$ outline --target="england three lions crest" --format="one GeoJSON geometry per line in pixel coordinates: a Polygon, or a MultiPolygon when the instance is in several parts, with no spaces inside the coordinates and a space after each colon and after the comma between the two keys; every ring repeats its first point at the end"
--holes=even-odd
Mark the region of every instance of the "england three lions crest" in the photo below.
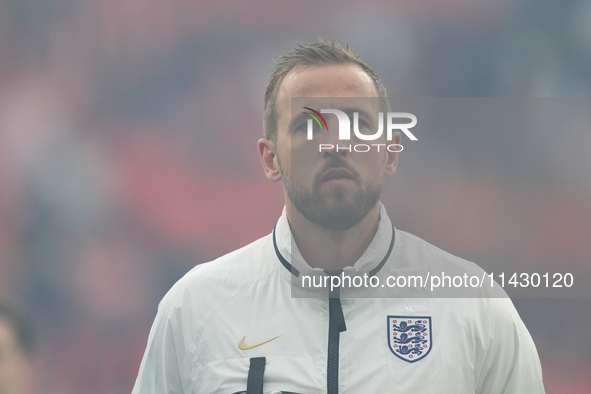
{"type": "Polygon", "coordinates": [[[431,317],[409,316],[387,316],[388,328],[388,341],[389,347],[393,354],[404,361],[412,363],[420,360],[428,355],[432,347],[432,338],[431,317]]]}

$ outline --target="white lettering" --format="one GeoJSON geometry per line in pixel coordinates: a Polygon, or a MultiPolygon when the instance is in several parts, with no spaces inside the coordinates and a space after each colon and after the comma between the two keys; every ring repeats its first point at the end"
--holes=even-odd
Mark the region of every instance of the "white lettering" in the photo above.
{"type": "Polygon", "coordinates": [[[312,119],[308,119],[307,122],[307,138],[308,140],[312,140],[313,138],[313,126],[312,119]]]}
{"type": "Polygon", "coordinates": [[[417,124],[417,120],[416,116],[410,113],[398,112],[388,112],[387,117],[387,138],[390,142],[392,139],[392,130],[400,130],[405,133],[408,138],[412,140],[418,140],[408,129],[412,128],[417,124]],[[407,118],[412,121],[409,123],[404,123],[400,124],[391,122],[395,118],[407,118]]]}
{"type": "Polygon", "coordinates": [[[354,112],[354,120],[353,125],[354,129],[354,133],[359,139],[367,141],[370,140],[375,140],[382,136],[383,130],[383,114],[381,111],[378,115],[378,131],[374,134],[369,135],[365,135],[360,133],[358,124],[359,120],[359,116],[358,112],[354,112]]]}
{"type": "Polygon", "coordinates": [[[335,114],[337,117],[339,125],[339,140],[350,140],[350,120],[346,113],[342,111],[334,109],[321,109],[320,112],[324,114],[324,113],[335,114]]]}
{"type": "Polygon", "coordinates": [[[392,144],[387,146],[387,150],[390,152],[396,153],[397,152],[401,152],[403,150],[403,146],[399,144],[392,144]],[[400,147],[400,149],[399,150],[395,150],[389,149],[392,147],[400,147]]]}

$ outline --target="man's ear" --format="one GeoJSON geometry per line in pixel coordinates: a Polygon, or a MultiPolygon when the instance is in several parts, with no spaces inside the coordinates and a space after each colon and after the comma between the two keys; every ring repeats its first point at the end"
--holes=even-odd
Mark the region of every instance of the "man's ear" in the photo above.
{"type": "MultiPolygon", "coordinates": [[[[384,176],[392,176],[395,174],[397,167],[399,155],[399,152],[391,152],[386,149],[386,153],[387,155],[385,165],[385,169],[384,176]]],[[[393,144],[400,145],[401,140],[401,136],[400,132],[395,132],[392,134],[393,140],[393,144]]],[[[393,150],[398,150],[397,148],[393,150]]]]}
{"type": "Polygon", "coordinates": [[[259,139],[257,144],[258,146],[259,156],[266,176],[268,180],[275,183],[280,181],[282,179],[280,171],[274,142],[264,138],[259,139]]]}

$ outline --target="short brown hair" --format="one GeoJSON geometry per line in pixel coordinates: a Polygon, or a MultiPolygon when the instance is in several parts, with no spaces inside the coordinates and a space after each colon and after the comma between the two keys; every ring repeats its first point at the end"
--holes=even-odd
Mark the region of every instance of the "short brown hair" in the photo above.
{"type": "Polygon", "coordinates": [[[387,91],[383,83],[374,71],[356,54],[348,46],[344,47],[332,40],[328,39],[320,39],[307,45],[299,44],[291,51],[279,57],[273,69],[266,87],[264,102],[264,110],[263,129],[265,138],[276,141],[277,133],[277,111],[276,107],[279,88],[286,75],[295,68],[319,65],[346,64],[351,63],[359,65],[372,79],[380,97],[385,98],[387,104],[387,91]]]}

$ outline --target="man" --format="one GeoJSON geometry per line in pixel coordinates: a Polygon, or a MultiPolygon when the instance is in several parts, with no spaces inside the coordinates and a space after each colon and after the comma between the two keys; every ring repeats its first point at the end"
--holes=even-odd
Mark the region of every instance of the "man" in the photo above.
{"type": "Polygon", "coordinates": [[[30,354],[31,348],[31,335],[30,328],[24,317],[17,311],[7,305],[0,303],[0,394],[19,394],[25,392],[31,368],[30,354]]]}
{"type": "MultiPolygon", "coordinates": [[[[178,393],[383,393],[387,392],[508,394],[543,393],[540,365],[533,342],[511,302],[505,298],[386,298],[342,297],[340,286],[309,290],[303,278],[334,278],[344,274],[381,279],[424,263],[473,272],[476,266],[446,253],[413,236],[394,228],[379,198],[384,178],[395,174],[398,160],[398,149],[363,152],[339,148],[337,116],[322,116],[319,108],[341,108],[345,113],[350,103],[359,116],[353,128],[377,129],[376,120],[362,123],[362,113],[384,111],[386,91],[376,74],[354,53],[329,40],[298,47],[280,59],[272,74],[265,94],[264,137],[257,144],[266,177],[273,182],[283,182],[286,206],[271,234],[214,261],[195,267],[171,289],[161,302],[133,392],[137,394],[178,393]],[[318,121],[315,129],[306,128],[308,115],[318,121]]],[[[392,132],[389,142],[384,134],[378,142],[400,145],[401,133],[392,132]]]]}

